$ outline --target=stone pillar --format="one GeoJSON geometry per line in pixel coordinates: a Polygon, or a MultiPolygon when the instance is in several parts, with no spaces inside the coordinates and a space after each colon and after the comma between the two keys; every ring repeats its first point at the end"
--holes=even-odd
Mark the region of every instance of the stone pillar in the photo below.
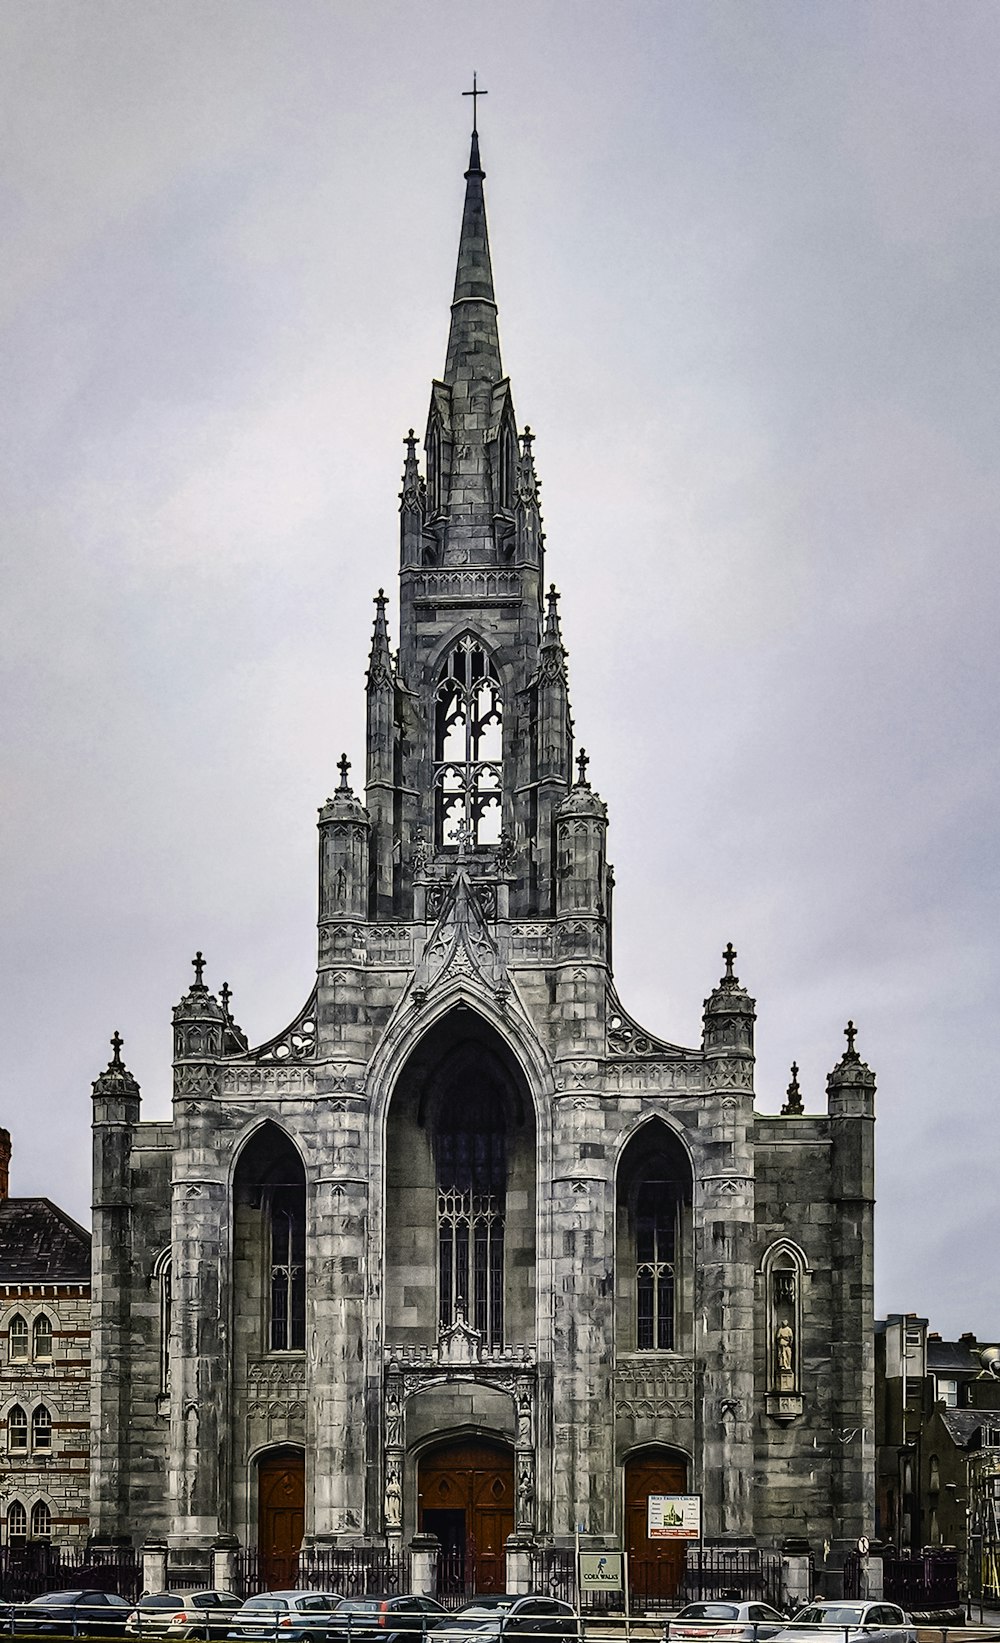
{"type": "Polygon", "coordinates": [[[132,1268],[130,1160],[133,1132],[140,1115],[140,1088],[120,1059],[121,1038],[116,1032],[113,1040],[114,1058],[93,1085],[93,1184],[92,1403],[90,1531],[94,1539],[112,1538],[130,1527],[128,1496],[129,1476],[129,1402],[132,1268]]]}
{"type": "Polygon", "coordinates": [[[812,1596],[811,1583],[811,1558],[808,1551],[783,1551],[781,1562],[782,1571],[781,1586],[782,1601],[787,1607],[796,1610],[809,1602],[812,1596]]]}
{"type": "Polygon", "coordinates": [[[431,1597],[437,1597],[438,1563],[441,1549],[440,1543],[435,1536],[428,1534],[417,1534],[410,1540],[411,1566],[411,1589],[415,1595],[431,1597]]]}
{"type": "Polygon", "coordinates": [[[233,1536],[219,1536],[212,1547],[212,1584],[215,1589],[230,1592],[236,1591],[237,1582],[237,1566],[239,1551],[239,1542],[233,1536]]]}
{"type": "Polygon", "coordinates": [[[704,1333],[699,1345],[703,1358],[701,1459],[707,1535],[740,1542],[753,1535],[754,1407],[754,1294],[753,1036],[754,1004],[733,973],[735,952],[730,944],[725,953],[725,975],[705,1003],[703,1041],[706,1064],[706,1116],[711,1112],[711,1133],[704,1138],[709,1162],[700,1167],[695,1189],[701,1199],[697,1222],[699,1293],[695,1308],[696,1319],[704,1319],[704,1333]]]}
{"type": "Polygon", "coordinates": [[[203,961],[199,953],[195,961],[196,981],[174,1011],[174,1143],[171,1223],[172,1265],[171,1401],[168,1485],[170,1519],[171,1579],[204,1578],[210,1559],[210,1548],[228,1519],[228,1375],[219,1371],[228,1361],[228,1242],[224,1234],[228,1161],[218,1155],[217,1096],[226,1014],[202,980],[203,961]]]}
{"type": "Polygon", "coordinates": [[[533,1580],[532,1555],[533,1540],[531,1536],[514,1534],[506,1540],[506,1591],[511,1594],[522,1595],[529,1593],[532,1589],[533,1580]]]}
{"type": "Polygon", "coordinates": [[[152,1540],[146,1542],[142,1548],[142,1582],[144,1594],[163,1592],[167,1587],[167,1547],[164,1541],[152,1540]]]}
{"type": "Polygon", "coordinates": [[[839,1343],[832,1365],[833,1399],[830,1422],[841,1437],[832,1447],[831,1505],[834,1524],[833,1548],[828,1562],[839,1567],[861,1536],[874,1537],[874,1263],[873,1240],[875,1076],[854,1048],[856,1032],[852,1021],[845,1030],[849,1047],[827,1080],[827,1103],[832,1144],[830,1200],[833,1211],[831,1241],[832,1310],[831,1337],[839,1343]]]}

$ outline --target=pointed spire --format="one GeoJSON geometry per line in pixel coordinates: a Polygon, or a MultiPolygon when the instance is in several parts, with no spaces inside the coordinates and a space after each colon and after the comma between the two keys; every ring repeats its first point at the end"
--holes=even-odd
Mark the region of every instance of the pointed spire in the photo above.
{"type": "Polygon", "coordinates": [[[465,174],[466,190],[452,306],[452,316],[444,376],[444,381],[454,388],[463,378],[468,385],[469,377],[494,383],[502,377],[494,288],[490,255],[478,135],[473,132],[469,165],[465,174]]]}
{"type": "Polygon", "coordinates": [[[388,601],[383,589],[379,588],[374,600],[376,611],[367,677],[368,687],[391,683],[393,674],[386,610],[388,601]]]}
{"type": "Polygon", "coordinates": [[[803,1115],[803,1106],[801,1092],[798,1080],[799,1067],[794,1061],[791,1065],[791,1079],[786,1092],[786,1100],[780,1110],[782,1115],[803,1115]]]}
{"type": "Polygon", "coordinates": [[[559,594],[554,583],[551,583],[546,597],[547,601],[546,616],[542,642],[543,646],[554,645],[562,648],[562,640],[558,606],[559,594]]]}

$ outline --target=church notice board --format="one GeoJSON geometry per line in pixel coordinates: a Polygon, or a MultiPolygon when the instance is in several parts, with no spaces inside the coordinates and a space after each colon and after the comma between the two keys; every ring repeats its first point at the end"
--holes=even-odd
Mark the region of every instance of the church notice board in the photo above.
{"type": "Polygon", "coordinates": [[[650,1540],[698,1540],[701,1536],[701,1495],[649,1495],[647,1499],[647,1535],[650,1540]]]}

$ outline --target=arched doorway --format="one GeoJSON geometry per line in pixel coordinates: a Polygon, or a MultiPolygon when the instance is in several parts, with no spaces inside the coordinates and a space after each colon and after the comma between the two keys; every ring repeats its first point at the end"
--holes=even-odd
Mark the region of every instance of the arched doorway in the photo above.
{"type": "Polygon", "coordinates": [[[257,1465],[258,1499],[258,1548],[261,1579],[264,1589],[279,1590],[294,1587],[297,1578],[298,1558],[304,1531],[304,1455],[299,1449],[284,1448],[267,1452],[259,1458],[257,1465]]]}
{"type": "Polygon", "coordinates": [[[647,1502],[650,1495],[682,1495],[688,1492],[686,1457],[670,1449],[650,1448],[631,1456],[625,1465],[625,1543],[629,1564],[630,1588],[636,1596],[655,1601],[675,1597],[683,1577],[685,1561],[685,1542],[650,1540],[648,1536],[647,1502]]]}
{"type": "Polygon", "coordinates": [[[442,1545],[442,1564],[448,1583],[460,1590],[497,1593],[506,1590],[506,1539],[514,1530],[514,1454],[508,1447],[476,1438],[437,1446],[421,1457],[418,1474],[419,1526],[422,1532],[435,1534],[442,1545]]]}

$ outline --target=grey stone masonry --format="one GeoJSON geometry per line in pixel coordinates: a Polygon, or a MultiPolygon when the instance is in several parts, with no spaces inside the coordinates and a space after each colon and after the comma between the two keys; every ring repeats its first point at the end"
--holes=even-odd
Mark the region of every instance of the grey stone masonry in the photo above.
{"type": "Polygon", "coordinates": [[[701,1493],[707,1537],[733,1545],[803,1536],[835,1566],[872,1520],[872,1260],[874,1079],[848,1039],[821,1113],[805,1113],[797,1084],[781,1116],[754,1110],[754,1002],[737,977],[732,946],[705,1004],[702,1043],[684,1048],[640,1027],[619,1001],[612,971],[608,813],[575,746],[557,592],[546,590],[533,435],[517,432],[509,380],[502,373],[478,141],[473,139],[445,373],[432,387],[422,472],[412,431],[406,442],[401,503],[398,652],[390,644],[390,600],[379,589],[369,658],[364,782],[352,787],[347,756],[319,817],[318,954],[301,1011],[287,1029],[254,1048],[232,1018],[229,990],[210,991],[199,953],[193,982],[174,1012],[174,1104],[170,1122],[141,1123],[136,1084],[116,1066],[95,1083],[95,1364],[92,1532],[167,1543],[169,1569],[204,1567],[219,1536],[269,1553],[277,1488],[310,1546],[417,1546],[428,1572],[449,1489],[470,1488],[465,1536],[506,1542],[525,1560],[538,1537],[623,1540],[642,1563],[648,1493],[701,1493]],[[498,1467],[491,1504],[473,1496],[487,1478],[482,1446],[498,1467]]]}

